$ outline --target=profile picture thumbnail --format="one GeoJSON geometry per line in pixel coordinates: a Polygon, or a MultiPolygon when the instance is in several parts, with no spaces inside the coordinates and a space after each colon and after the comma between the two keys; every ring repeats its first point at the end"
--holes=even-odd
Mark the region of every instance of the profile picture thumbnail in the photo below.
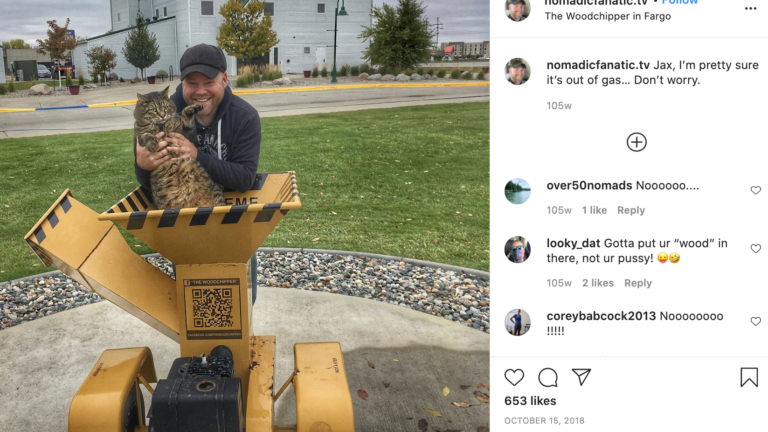
{"type": "Polygon", "coordinates": [[[531,10],[530,0],[507,0],[505,3],[505,12],[508,18],[513,21],[518,22],[524,21],[529,15],[531,10]]]}
{"type": "Polygon", "coordinates": [[[515,178],[506,183],[504,194],[508,201],[513,204],[522,204],[526,202],[530,196],[531,192],[530,185],[523,179],[515,178]]]}
{"type": "Polygon", "coordinates": [[[523,237],[517,236],[509,239],[505,245],[505,255],[510,262],[517,263],[523,263],[530,257],[531,251],[531,244],[523,237]]]}
{"type": "Polygon", "coordinates": [[[514,85],[523,85],[529,80],[531,73],[531,68],[528,62],[521,58],[513,58],[506,64],[505,75],[509,82],[514,85]]]}
{"type": "Polygon", "coordinates": [[[531,324],[531,319],[529,314],[525,311],[521,309],[513,309],[505,316],[505,325],[507,332],[514,336],[521,336],[526,334],[530,330],[531,324]]]}

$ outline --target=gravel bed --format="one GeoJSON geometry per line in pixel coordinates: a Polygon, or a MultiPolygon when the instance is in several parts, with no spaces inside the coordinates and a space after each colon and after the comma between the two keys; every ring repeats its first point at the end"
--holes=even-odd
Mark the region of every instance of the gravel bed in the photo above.
{"type": "MultiPolygon", "coordinates": [[[[353,296],[384,302],[429,314],[489,333],[490,291],[488,278],[462,274],[433,267],[416,266],[405,262],[391,260],[367,259],[345,255],[288,252],[260,253],[258,255],[258,281],[260,286],[317,291],[353,296]]],[[[0,330],[59,312],[102,301],[100,297],[62,273],[47,277],[34,277],[19,281],[0,283],[0,330]]],[[[172,264],[162,257],[148,256],[147,261],[174,277],[172,264]]]]}

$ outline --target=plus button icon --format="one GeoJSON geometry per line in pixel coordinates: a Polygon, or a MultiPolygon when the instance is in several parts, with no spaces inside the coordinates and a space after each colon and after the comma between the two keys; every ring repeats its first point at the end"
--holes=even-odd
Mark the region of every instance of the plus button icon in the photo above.
{"type": "Polygon", "coordinates": [[[645,149],[647,145],[647,140],[645,136],[641,133],[632,133],[627,139],[627,145],[630,150],[634,152],[639,152],[645,149]]]}

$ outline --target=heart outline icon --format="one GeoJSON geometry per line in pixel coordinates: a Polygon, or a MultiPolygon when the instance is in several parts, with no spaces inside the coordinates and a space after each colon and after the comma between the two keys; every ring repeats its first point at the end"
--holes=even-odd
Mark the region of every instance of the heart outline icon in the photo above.
{"type": "Polygon", "coordinates": [[[761,191],[761,187],[759,186],[752,186],[751,189],[752,193],[756,195],[760,193],[761,191]]]}
{"type": "Polygon", "coordinates": [[[753,317],[752,316],[751,321],[754,326],[758,326],[761,322],[761,317],[753,317]]]}
{"type": "Polygon", "coordinates": [[[525,375],[524,376],[524,371],[520,369],[509,369],[505,371],[505,378],[511,385],[515,386],[520,383],[523,379],[525,375]],[[512,379],[510,379],[510,378],[510,373],[511,371],[512,379]],[[520,374],[519,378],[517,377],[518,373],[520,374]]]}
{"type": "Polygon", "coordinates": [[[758,253],[761,249],[761,245],[759,244],[753,244],[752,243],[751,248],[754,253],[758,253]]]}

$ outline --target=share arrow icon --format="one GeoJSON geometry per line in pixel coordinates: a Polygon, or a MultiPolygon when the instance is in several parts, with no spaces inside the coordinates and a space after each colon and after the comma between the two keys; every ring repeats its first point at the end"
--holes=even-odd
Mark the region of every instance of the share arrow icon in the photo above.
{"type": "Polygon", "coordinates": [[[583,385],[589,375],[591,371],[591,369],[572,369],[572,370],[577,376],[579,380],[580,384],[580,386],[584,386],[583,385]]]}

